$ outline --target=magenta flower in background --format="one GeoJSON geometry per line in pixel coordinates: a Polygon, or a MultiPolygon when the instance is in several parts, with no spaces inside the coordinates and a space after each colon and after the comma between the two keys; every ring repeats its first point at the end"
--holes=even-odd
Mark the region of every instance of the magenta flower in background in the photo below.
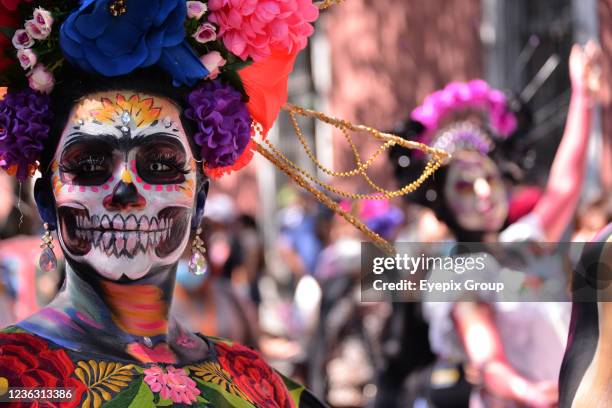
{"type": "Polygon", "coordinates": [[[244,60],[251,58],[256,62],[271,56],[272,49],[279,48],[289,53],[300,51],[306,46],[308,37],[313,33],[314,29],[311,23],[317,19],[319,11],[317,7],[313,5],[311,0],[210,0],[209,7],[211,12],[209,20],[220,27],[218,35],[230,51],[244,60]]]}

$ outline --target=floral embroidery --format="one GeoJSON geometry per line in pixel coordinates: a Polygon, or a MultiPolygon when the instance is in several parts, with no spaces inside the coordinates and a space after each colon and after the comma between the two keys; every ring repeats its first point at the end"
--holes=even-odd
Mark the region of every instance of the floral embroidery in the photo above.
{"type": "Polygon", "coordinates": [[[79,361],[74,372],[77,377],[87,386],[87,395],[83,403],[82,408],[99,408],[103,401],[111,401],[111,392],[118,392],[127,387],[133,379],[134,374],[133,365],[124,365],[114,362],[98,361],[91,360],[87,361],[79,361]]]}
{"type": "MultiPolygon", "coordinates": [[[[57,349],[50,349],[48,343],[38,337],[25,333],[0,333],[0,377],[4,377],[10,387],[19,387],[38,388],[42,387],[65,388],[72,388],[75,396],[72,401],[60,404],[61,407],[76,407],[86,389],[83,383],[72,377],[74,365],[67,353],[63,350],[57,349]]],[[[28,402],[14,406],[29,406],[28,402]]]]}
{"type": "MultiPolygon", "coordinates": [[[[240,345],[212,337],[211,343],[216,350],[218,359],[190,365],[183,368],[155,364],[147,368],[131,364],[91,360],[71,360],[76,356],[41,338],[16,328],[7,328],[0,332],[0,377],[5,377],[10,387],[57,387],[72,388],[75,399],[53,405],[59,408],[78,406],[88,408],[135,406],[164,406],[172,404],[183,404],[197,406],[220,403],[224,401],[231,406],[267,408],[296,408],[300,403],[305,388],[279,375],[267,365],[255,351],[240,345]]],[[[311,397],[307,407],[322,407],[311,397]]],[[[10,405],[15,407],[30,406],[28,403],[10,405]]]]}
{"type": "Polygon", "coordinates": [[[159,393],[163,399],[169,399],[176,403],[183,403],[191,405],[196,399],[200,392],[196,387],[195,381],[190,378],[185,370],[181,368],[176,368],[171,366],[167,367],[166,372],[159,366],[152,366],[151,368],[143,370],[145,375],[144,380],[149,386],[154,393],[159,393]]]}
{"type": "Polygon", "coordinates": [[[295,405],[279,375],[275,373],[269,365],[260,357],[258,353],[251,349],[236,343],[230,345],[223,342],[216,342],[215,345],[221,367],[231,375],[235,382],[251,399],[255,403],[259,406],[267,408],[293,408],[295,405]]]}
{"type": "Polygon", "coordinates": [[[188,367],[192,372],[194,376],[199,378],[206,382],[212,383],[218,385],[224,389],[229,393],[237,396],[249,402],[252,402],[250,398],[234,383],[229,373],[226,371],[216,362],[209,361],[201,364],[190,366],[188,367]]]}

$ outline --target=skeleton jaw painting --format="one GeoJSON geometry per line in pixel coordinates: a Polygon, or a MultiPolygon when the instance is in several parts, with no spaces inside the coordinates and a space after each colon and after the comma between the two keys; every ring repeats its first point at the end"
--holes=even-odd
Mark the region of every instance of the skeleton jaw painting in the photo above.
{"type": "Polygon", "coordinates": [[[187,245],[193,212],[196,178],[196,164],[179,117],[178,109],[168,100],[131,92],[110,91],[86,97],[74,108],[62,136],[52,163],[52,186],[57,207],[59,240],[68,257],[77,262],[87,264],[103,277],[110,280],[128,279],[135,280],[144,277],[152,268],[176,263],[187,245]]]}

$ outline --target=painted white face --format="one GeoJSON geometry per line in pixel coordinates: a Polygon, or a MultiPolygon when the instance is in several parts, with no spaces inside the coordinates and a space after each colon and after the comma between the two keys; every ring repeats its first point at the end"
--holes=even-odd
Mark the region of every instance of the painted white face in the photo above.
{"type": "Polygon", "coordinates": [[[105,278],[116,280],[124,276],[130,279],[137,279],[146,275],[153,267],[171,264],[177,261],[187,245],[195,201],[196,179],[196,164],[180,120],[178,108],[166,99],[126,91],[91,94],[74,108],[64,130],[52,164],[52,184],[57,206],[59,239],[65,254],[77,262],[86,263],[105,278]]]}
{"type": "Polygon", "coordinates": [[[449,166],[444,188],[447,204],[455,216],[459,225],[466,230],[474,231],[497,232],[503,225],[508,213],[508,204],[505,187],[498,169],[494,162],[488,157],[476,152],[462,151],[455,154],[449,166]]]}

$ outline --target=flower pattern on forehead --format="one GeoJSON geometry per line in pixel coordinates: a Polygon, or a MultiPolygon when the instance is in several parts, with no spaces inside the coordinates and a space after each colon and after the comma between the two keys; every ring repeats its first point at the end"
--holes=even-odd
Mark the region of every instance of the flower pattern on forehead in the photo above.
{"type": "MultiPolygon", "coordinates": [[[[187,102],[189,108],[183,114],[195,124],[194,142],[200,147],[205,171],[211,176],[219,176],[246,166],[253,156],[252,125],[258,124],[259,134],[264,137],[286,102],[288,77],[298,52],[305,47],[319,11],[313,0],[219,0],[197,1],[173,0],[134,0],[126,1],[104,0],[64,0],[38,7],[40,3],[21,0],[6,18],[0,18],[0,24],[13,33],[10,42],[0,42],[0,57],[9,56],[11,60],[0,63],[0,86],[8,85],[10,95],[29,87],[32,94],[52,94],[65,66],[72,65],[83,71],[106,77],[127,75],[140,68],[156,66],[168,73],[173,81],[167,86],[186,86],[192,89],[187,102]],[[218,98],[210,102],[205,98],[218,98]]],[[[18,172],[21,180],[35,168],[49,131],[48,127],[35,126],[39,119],[46,125],[51,112],[33,114],[34,108],[25,109],[18,103],[24,99],[7,97],[4,105],[3,122],[28,121],[34,124],[29,128],[1,126],[0,166],[18,172]],[[24,144],[29,149],[26,157],[17,157],[24,144]]],[[[115,121],[129,105],[142,105],[151,117],[144,119],[137,109],[130,112],[136,125],[150,122],[155,115],[149,99],[131,101],[118,99],[113,101],[104,100],[96,121],[115,121]]]]}
{"type": "Polygon", "coordinates": [[[117,94],[114,100],[107,98],[102,98],[100,102],[101,104],[100,109],[95,109],[91,110],[92,117],[101,122],[110,124],[127,122],[124,115],[127,115],[128,121],[133,121],[137,127],[150,126],[158,120],[162,111],[161,107],[154,106],[154,99],[150,97],[144,98],[137,94],[132,95],[128,98],[121,94],[117,94]]]}

